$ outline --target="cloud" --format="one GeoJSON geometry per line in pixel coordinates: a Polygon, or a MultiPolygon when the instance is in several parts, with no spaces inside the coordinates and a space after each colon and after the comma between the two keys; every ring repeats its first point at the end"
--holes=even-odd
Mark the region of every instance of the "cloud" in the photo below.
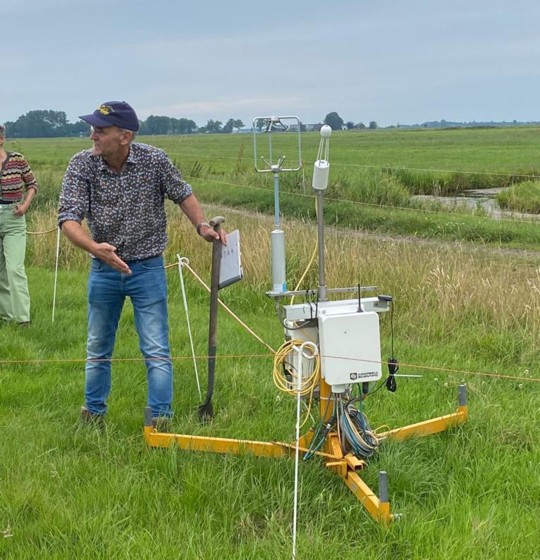
{"type": "Polygon", "coordinates": [[[531,0],[457,0],[445,3],[420,0],[374,2],[366,0],[341,0],[331,5],[304,0],[276,0],[271,6],[240,0],[231,4],[202,0],[189,4],[160,0],[150,3],[137,0],[95,0],[90,4],[83,0],[22,0],[2,7],[9,24],[4,26],[4,75],[10,75],[6,86],[0,90],[0,120],[12,120],[34,108],[64,110],[71,119],[106,99],[128,99],[143,115],[158,114],[190,118],[203,125],[208,119],[241,118],[245,122],[260,114],[296,114],[306,122],[321,121],[329,111],[337,111],[345,120],[377,120],[380,124],[421,120],[426,111],[451,120],[453,115],[512,114],[518,110],[532,118],[537,115],[535,93],[540,87],[538,64],[540,41],[536,27],[540,17],[540,4],[531,0]],[[31,40],[21,40],[21,28],[31,40]]]}

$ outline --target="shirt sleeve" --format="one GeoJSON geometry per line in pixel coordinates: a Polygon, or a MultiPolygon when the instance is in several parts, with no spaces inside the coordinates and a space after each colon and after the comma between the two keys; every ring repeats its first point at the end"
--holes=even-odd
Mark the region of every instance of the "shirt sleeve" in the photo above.
{"type": "Polygon", "coordinates": [[[160,152],[161,186],[162,190],[169,199],[175,203],[179,204],[193,193],[191,185],[184,181],[179,170],[172,162],[168,156],[164,152],[160,152]]]}
{"type": "Polygon", "coordinates": [[[37,192],[38,188],[37,182],[35,178],[28,162],[25,158],[22,158],[22,162],[24,163],[22,171],[21,176],[25,185],[25,191],[27,191],[31,188],[35,189],[37,192]]]}
{"type": "Polygon", "coordinates": [[[80,154],[78,154],[71,159],[64,176],[59,201],[58,228],[66,221],[74,221],[81,223],[88,214],[90,201],[88,179],[86,176],[84,163],[80,154]]]}

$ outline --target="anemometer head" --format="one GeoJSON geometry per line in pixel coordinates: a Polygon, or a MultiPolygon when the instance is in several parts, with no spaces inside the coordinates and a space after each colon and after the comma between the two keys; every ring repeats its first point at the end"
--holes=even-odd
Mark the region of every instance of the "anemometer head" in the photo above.
{"type": "Polygon", "coordinates": [[[254,149],[255,170],[260,173],[270,172],[275,175],[283,172],[298,171],[302,168],[301,145],[300,137],[302,126],[298,116],[283,116],[273,115],[254,117],[252,126],[254,149]],[[290,141],[295,136],[296,143],[290,141]]]}
{"type": "Polygon", "coordinates": [[[320,134],[322,138],[330,138],[330,137],[332,133],[332,129],[331,127],[327,125],[323,125],[320,130],[320,134]]]}

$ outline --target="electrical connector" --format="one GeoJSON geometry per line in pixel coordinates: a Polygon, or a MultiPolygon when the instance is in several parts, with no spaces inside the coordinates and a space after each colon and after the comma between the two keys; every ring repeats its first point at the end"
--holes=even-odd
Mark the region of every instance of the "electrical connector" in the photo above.
{"type": "Polygon", "coordinates": [[[388,359],[388,365],[389,375],[386,381],[386,387],[388,391],[393,392],[397,391],[397,386],[395,378],[395,375],[399,369],[399,364],[396,358],[393,357],[388,359]]]}

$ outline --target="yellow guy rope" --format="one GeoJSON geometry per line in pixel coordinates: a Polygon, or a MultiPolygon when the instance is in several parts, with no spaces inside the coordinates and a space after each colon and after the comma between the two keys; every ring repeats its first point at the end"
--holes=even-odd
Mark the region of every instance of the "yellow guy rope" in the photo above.
{"type": "MultiPolygon", "coordinates": [[[[219,299],[218,300],[219,304],[236,320],[253,336],[267,348],[273,353],[276,351],[264,341],[249,327],[236,315],[219,299]]],[[[194,270],[190,266],[188,263],[182,263],[205,288],[210,293],[210,288],[194,270]]]]}

